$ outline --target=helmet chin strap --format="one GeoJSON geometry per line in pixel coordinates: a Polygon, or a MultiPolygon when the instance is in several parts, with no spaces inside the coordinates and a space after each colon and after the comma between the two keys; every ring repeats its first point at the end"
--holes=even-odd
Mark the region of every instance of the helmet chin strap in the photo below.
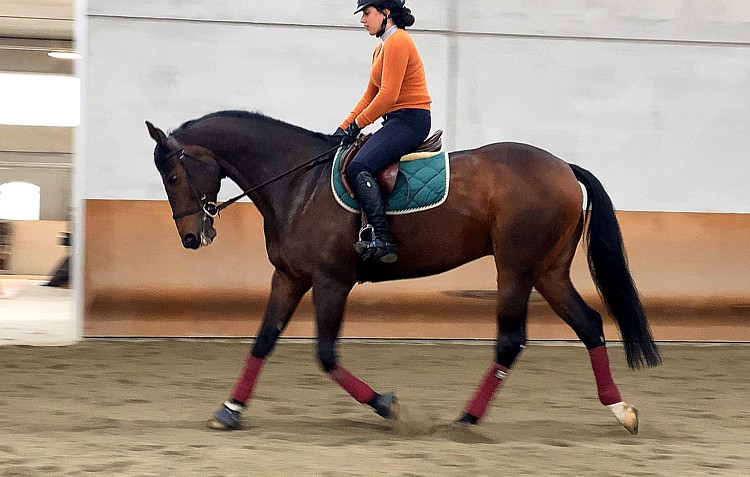
{"type": "Polygon", "coordinates": [[[381,27],[379,31],[376,35],[377,38],[381,38],[385,33],[388,19],[391,18],[391,15],[384,15],[384,18],[382,22],[381,27]]]}

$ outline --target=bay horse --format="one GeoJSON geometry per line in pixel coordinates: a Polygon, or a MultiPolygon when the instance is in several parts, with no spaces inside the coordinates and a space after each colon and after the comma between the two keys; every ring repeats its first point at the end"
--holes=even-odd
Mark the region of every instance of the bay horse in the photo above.
{"type": "Polygon", "coordinates": [[[301,299],[311,289],[317,328],[317,357],[324,372],[360,403],[370,405],[382,418],[398,418],[398,403],[394,393],[378,393],[340,364],[335,350],[348,295],[357,282],[403,279],[439,274],[484,256],[494,255],[497,273],[497,335],[494,360],[457,422],[476,425],[484,416],[493,397],[526,344],[528,301],[534,287],[556,312],[571,327],[588,350],[600,400],[630,433],[638,432],[638,410],[624,402],[611,374],[601,315],[585,303],[570,281],[570,268],[578,243],[586,229],[588,263],[592,278],[621,335],[629,367],[656,366],[661,360],[626,261],[622,237],[611,200],[598,179],[590,172],[531,145],[506,142],[450,153],[450,190],[447,200],[437,208],[389,218],[393,235],[399,245],[399,261],[366,271],[353,248],[361,218],[339,206],[334,198],[331,185],[332,159],[340,139],[315,132],[251,111],[219,111],[185,123],[168,135],[147,121],[148,134],[156,141],[154,156],[183,246],[191,250],[210,244],[215,237],[214,216],[237,197],[217,207],[216,202],[222,178],[228,177],[240,186],[262,214],[268,258],[275,268],[263,321],[230,398],[221,405],[207,424],[211,429],[230,430],[242,428],[241,412],[249,401],[262,367],[301,299]],[[587,191],[585,205],[580,181],[587,191]]]}

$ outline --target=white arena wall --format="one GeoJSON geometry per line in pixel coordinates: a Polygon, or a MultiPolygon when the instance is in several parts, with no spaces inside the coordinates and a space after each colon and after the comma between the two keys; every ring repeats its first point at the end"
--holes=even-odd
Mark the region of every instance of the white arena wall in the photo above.
{"type": "MultiPolygon", "coordinates": [[[[532,143],[593,171],[602,181],[625,218],[623,229],[629,246],[640,252],[630,258],[645,300],[692,297],[746,299],[747,268],[736,263],[736,252],[747,263],[750,170],[750,4],[744,0],[513,0],[407,0],[418,21],[411,30],[425,62],[433,105],[433,128],[445,129],[444,144],[449,151],[509,140],[532,143]],[[713,252],[705,247],[727,234],[737,241],[713,252]],[[698,274],[721,277],[706,286],[698,274]],[[685,251],[674,256],[663,251],[676,249],[685,251]]],[[[164,191],[152,160],[153,144],[143,124],[146,119],[165,129],[174,129],[185,121],[221,109],[251,109],[315,131],[331,133],[363,93],[376,40],[366,34],[353,14],[355,1],[297,1],[254,0],[249,2],[175,0],[171,2],[90,0],[81,4],[84,102],[78,164],[79,220],[86,237],[81,243],[83,287],[81,312],[87,334],[136,334],[132,313],[111,327],[86,327],[105,316],[106,297],[157,289],[186,294],[200,282],[170,271],[170,264],[145,266],[165,255],[220,276],[230,264],[211,252],[182,252],[167,210],[164,191]],[[144,277],[136,284],[127,269],[134,256],[144,262],[144,277]],[[143,251],[155,247],[175,247],[147,259],[143,251]],[[146,216],[151,230],[132,230],[146,216]],[[133,234],[128,242],[111,240],[117,234],[133,234]]],[[[465,272],[390,286],[374,285],[372,290],[425,292],[473,288],[490,289],[495,286],[491,260],[472,265],[469,283],[465,272]]],[[[252,278],[237,276],[211,285],[264,292],[271,274],[267,264],[256,264],[263,271],[252,278]]],[[[244,242],[221,229],[229,226],[220,220],[217,229],[225,247],[255,246],[263,253],[261,236],[244,242]]],[[[256,221],[252,204],[244,204],[240,218],[256,221]]],[[[234,195],[238,188],[227,183],[220,198],[234,195]]],[[[583,283],[581,292],[595,295],[591,286],[583,283]]],[[[229,326],[218,334],[243,333],[229,326]]]]}

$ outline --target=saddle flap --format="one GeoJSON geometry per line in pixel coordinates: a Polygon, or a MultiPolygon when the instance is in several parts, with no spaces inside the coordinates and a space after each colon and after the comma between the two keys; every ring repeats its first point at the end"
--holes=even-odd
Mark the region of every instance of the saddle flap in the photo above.
{"type": "Polygon", "coordinates": [[[341,179],[347,193],[350,197],[354,197],[353,189],[348,179],[346,172],[349,164],[353,159],[364,144],[372,135],[372,133],[367,134],[362,134],[348,147],[343,156],[339,168],[341,179]]]}
{"type": "Polygon", "coordinates": [[[377,180],[384,198],[390,197],[394,189],[399,171],[399,162],[396,162],[384,168],[378,173],[377,180]]]}

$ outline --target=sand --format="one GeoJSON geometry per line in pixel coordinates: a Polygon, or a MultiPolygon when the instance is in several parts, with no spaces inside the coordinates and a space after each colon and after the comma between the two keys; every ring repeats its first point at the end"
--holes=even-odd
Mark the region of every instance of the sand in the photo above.
{"type": "Polygon", "coordinates": [[[340,347],[341,363],[379,391],[396,390],[402,406],[401,422],[386,421],[354,401],[317,369],[313,342],[282,341],[264,368],[254,399],[245,414],[246,429],[233,432],[210,431],[204,423],[230,391],[250,344],[237,341],[192,341],[177,340],[89,341],[58,348],[0,347],[0,476],[79,475],[136,476],[301,476],[347,477],[380,475],[409,477],[553,475],[570,476],[750,476],[750,346],[662,345],[663,367],[635,372],[626,369],[622,348],[610,348],[614,375],[626,400],[641,410],[640,434],[632,437],[598,401],[585,349],[531,344],[496,397],[485,421],[473,428],[452,426],[490,362],[493,344],[364,342],[342,341],[340,347]]]}

